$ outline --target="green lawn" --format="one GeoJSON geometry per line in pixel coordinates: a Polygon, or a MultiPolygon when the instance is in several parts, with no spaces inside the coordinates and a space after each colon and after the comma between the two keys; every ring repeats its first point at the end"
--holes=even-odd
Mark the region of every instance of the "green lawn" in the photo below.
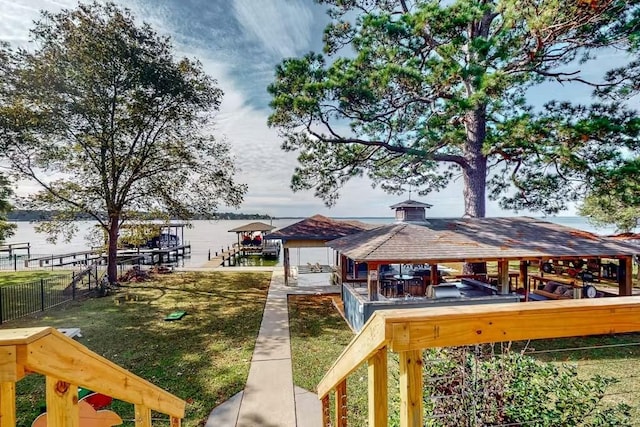
{"type": "MultiPolygon", "coordinates": [[[[353,338],[354,334],[345,321],[334,307],[330,297],[304,296],[289,296],[289,310],[291,343],[294,385],[316,392],[316,387],[328,369],[343,351],[346,346],[353,338]]],[[[367,425],[367,370],[364,364],[347,379],[348,407],[348,425],[357,426],[367,425]]],[[[331,406],[333,412],[333,398],[331,406]]]]}
{"type": "MultiPolygon", "coordinates": [[[[73,302],[61,309],[46,312],[42,318],[28,318],[3,324],[2,328],[11,328],[50,325],[56,327],[81,327],[83,337],[78,340],[90,349],[187,401],[187,411],[183,426],[188,427],[200,426],[213,408],[244,388],[254,346],[261,320],[270,280],[270,273],[235,273],[176,273],[158,277],[157,281],[133,284],[126,290],[137,299],[117,306],[112,297],[73,302]],[[176,309],[186,310],[187,314],[181,321],[167,322],[162,319],[176,309]]],[[[20,381],[17,388],[18,425],[28,427],[44,403],[43,376],[31,375],[20,381]]],[[[132,426],[133,406],[119,401],[113,408],[126,421],[125,426],[132,426]]]]}
{"type": "Polygon", "coordinates": [[[72,270],[27,270],[25,271],[0,271],[0,286],[4,286],[25,283],[55,277],[64,276],[72,274],[72,270]]]}

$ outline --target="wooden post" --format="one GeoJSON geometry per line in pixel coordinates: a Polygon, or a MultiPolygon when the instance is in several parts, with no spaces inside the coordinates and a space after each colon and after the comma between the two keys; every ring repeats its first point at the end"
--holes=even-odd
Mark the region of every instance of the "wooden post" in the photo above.
{"type": "Polygon", "coordinates": [[[16,397],[15,390],[15,382],[2,382],[0,385],[0,427],[15,427],[16,423],[16,408],[15,401],[16,397]]]}
{"type": "Polygon", "coordinates": [[[328,394],[321,400],[322,408],[322,427],[330,427],[331,425],[330,410],[330,398],[328,394]]]}
{"type": "Polygon", "coordinates": [[[433,287],[434,286],[438,284],[438,265],[436,264],[430,264],[430,283],[433,287]]]}
{"type": "Polygon", "coordinates": [[[346,379],[345,379],[337,385],[335,391],[335,405],[336,423],[336,427],[347,427],[347,398],[346,379]]]}
{"type": "Polygon", "coordinates": [[[502,260],[498,262],[498,286],[500,290],[500,293],[504,295],[509,294],[510,290],[509,283],[509,262],[502,260]]]}
{"type": "Polygon", "coordinates": [[[633,266],[632,261],[632,257],[623,257],[619,259],[618,279],[619,289],[619,296],[632,296],[632,282],[633,278],[632,269],[633,266]]]}
{"type": "Polygon", "coordinates": [[[152,427],[151,420],[151,409],[145,406],[141,405],[135,405],[135,427],[152,427]]]}
{"type": "Polygon", "coordinates": [[[46,376],[46,392],[47,424],[48,427],[79,427],[78,386],[70,384],[53,377],[46,376]]]}
{"type": "Polygon", "coordinates": [[[170,419],[170,427],[181,427],[181,420],[180,418],[172,417],[170,419]]]}
{"type": "Polygon", "coordinates": [[[422,352],[419,350],[411,350],[399,352],[399,361],[400,375],[399,379],[400,391],[400,427],[422,427],[422,414],[423,410],[422,395],[422,352]]]}
{"type": "Polygon", "coordinates": [[[520,284],[521,282],[524,289],[524,291],[525,301],[528,301],[530,289],[528,277],[528,261],[520,261],[519,278],[520,284]]]}
{"type": "Polygon", "coordinates": [[[387,354],[387,348],[385,347],[376,352],[368,361],[368,413],[369,427],[382,427],[387,426],[388,420],[388,377],[387,354]]]}
{"type": "Polygon", "coordinates": [[[289,248],[285,246],[284,249],[283,259],[284,269],[284,281],[285,287],[289,285],[290,262],[289,253],[289,248]]]}
{"type": "Polygon", "coordinates": [[[368,264],[367,280],[368,290],[368,297],[369,301],[377,301],[379,293],[378,285],[379,281],[379,264],[369,263],[368,264]]]}

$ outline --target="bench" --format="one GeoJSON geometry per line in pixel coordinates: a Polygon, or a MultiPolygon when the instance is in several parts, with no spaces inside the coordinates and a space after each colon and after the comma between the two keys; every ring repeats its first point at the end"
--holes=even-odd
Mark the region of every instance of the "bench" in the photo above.
{"type": "Polygon", "coordinates": [[[534,290],[530,293],[537,295],[545,297],[548,299],[552,299],[556,300],[561,299],[570,299],[573,297],[553,293],[542,290],[534,290]]]}
{"type": "Polygon", "coordinates": [[[565,280],[548,278],[537,276],[530,276],[536,285],[531,292],[533,294],[542,296],[548,299],[563,299],[580,298],[581,286],[576,286],[574,282],[565,280]],[[544,284],[543,288],[537,290],[538,284],[544,284]],[[557,292],[558,288],[562,288],[561,292],[557,292]]]}
{"type": "Polygon", "coordinates": [[[566,286],[576,287],[575,280],[571,279],[558,278],[554,277],[553,278],[534,275],[529,275],[528,277],[530,281],[531,288],[536,288],[540,285],[546,285],[550,281],[560,283],[566,286]]]}

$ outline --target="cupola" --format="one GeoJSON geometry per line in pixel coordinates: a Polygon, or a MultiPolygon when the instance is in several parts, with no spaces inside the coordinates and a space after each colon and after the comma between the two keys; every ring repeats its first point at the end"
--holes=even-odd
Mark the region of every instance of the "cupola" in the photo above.
{"type": "Polygon", "coordinates": [[[395,209],[395,217],[396,221],[401,222],[427,223],[426,216],[426,208],[431,208],[432,205],[416,201],[410,199],[390,206],[391,209],[395,209]]]}

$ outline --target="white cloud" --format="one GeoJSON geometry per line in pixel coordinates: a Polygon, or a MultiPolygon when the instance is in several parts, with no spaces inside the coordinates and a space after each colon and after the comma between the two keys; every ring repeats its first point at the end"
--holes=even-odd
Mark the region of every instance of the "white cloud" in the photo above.
{"type": "Polygon", "coordinates": [[[248,36],[259,42],[265,49],[269,50],[281,58],[291,57],[306,50],[311,42],[312,35],[309,30],[313,22],[313,13],[303,2],[287,0],[272,0],[266,1],[244,0],[234,0],[233,7],[237,21],[241,24],[248,36]]]}

